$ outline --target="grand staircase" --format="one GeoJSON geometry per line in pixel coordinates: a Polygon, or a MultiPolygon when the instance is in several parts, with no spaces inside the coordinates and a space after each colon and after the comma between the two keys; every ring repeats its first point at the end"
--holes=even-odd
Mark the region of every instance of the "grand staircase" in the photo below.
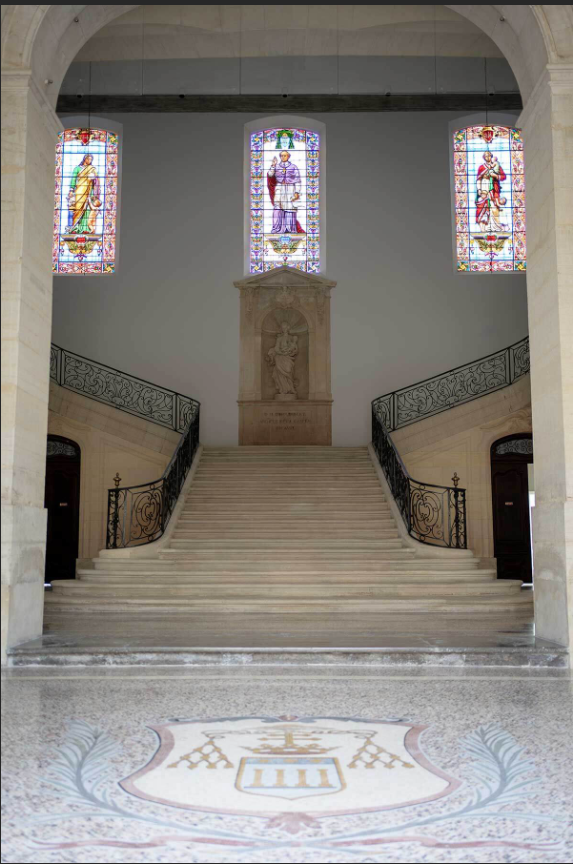
{"type": "Polygon", "coordinates": [[[532,592],[522,591],[520,581],[497,580],[495,570],[479,569],[479,560],[462,550],[444,550],[435,558],[435,550],[402,538],[367,448],[293,447],[205,448],[173,532],[158,554],[150,544],[139,558],[105,553],[79,572],[77,580],[55,581],[46,598],[47,623],[62,616],[98,615],[103,624],[122,615],[124,620],[156,618],[187,621],[190,645],[240,644],[368,644],[382,632],[404,633],[423,629],[422,621],[437,628],[462,630],[498,616],[507,620],[532,616],[532,592]]]}

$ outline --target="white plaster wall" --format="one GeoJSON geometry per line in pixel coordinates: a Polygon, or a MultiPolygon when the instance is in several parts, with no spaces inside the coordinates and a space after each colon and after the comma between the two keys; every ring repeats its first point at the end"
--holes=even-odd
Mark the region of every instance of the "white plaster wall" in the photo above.
{"type": "MultiPolygon", "coordinates": [[[[447,113],[315,114],[326,124],[328,145],[327,186],[328,276],[339,281],[332,298],[333,443],[340,446],[365,444],[370,438],[369,402],[373,397],[459,365],[517,341],[528,332],[524,275],[457,275],[452,263],[448,123],[458,115],[447,113]]],[[[112,115],[124,128],[122,207],[122,246],[117,274],[109,277],[55,279],[53,338],[61,346],[202,400],[202,442],[236,445],[238,424],[239,296],[231,282],[243,274],[243,126],[255,116],[236,114],[170,115],[112,115]]]]}

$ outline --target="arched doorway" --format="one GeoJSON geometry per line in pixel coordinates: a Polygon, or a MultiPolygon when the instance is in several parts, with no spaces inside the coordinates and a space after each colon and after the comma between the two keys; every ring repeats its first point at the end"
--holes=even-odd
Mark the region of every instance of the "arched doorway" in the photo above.
{"type": "Polygon", "coordinates": [[[81,462],[81,451],[77,443],[61,436],[49,435],[47,449],[45,499],[45,507],[48,511],[45,577],[46,584],[55,579],[68,579],[75,578],[75,569],[79,545],[80,472],[81,462]]]}
{"type": "Polygon", "coordinates": [[[504,437],[494,442],[491,447],[492,497],[494,542],[494,555],[497,560],[498,579],[522,579],[525,584],[533,582],[533,568],[531,542],[530,494],[533,490],[533,441],[531,433],[522,433],[504,437]]]}
{"type": "MultiPolygon", "coordinates": [[[[9,289],[3,306],[5,335],[12,360],[3,366],[3,399],[7,416],[14,417],[14,434],[5,452],[6,498],[12,526],[5,576],[10,599],[10,618],[5,636],[9,645],[41,633],[42,608],[41,563],[34,564],[32,585],[30,566],[22,567],[20,549],[34,549],[36,563],[43,560],[45,537],[41,493],[44,487],[44,451],[48,397],[49,334],[51,315],[51,253],[53,205],[53,172],[46,157],[61,126],[53,110],[69,61],[97,30],[135,5],[70,7],[20,4],[2,7],[3,38],[2,47],[3,81],[7,93],[2,106],[18,120],[8,127],[19,143],[16,162],[13,147],[4,148],[8,162],[6,195],[11,243],[2,244],[9,289]],[[18,468],[33,450],[35,456],[25,472],[18,468]],[[20,315],[20,309],[35,309],[35,316],[20,315]],[[33,189],[34,207],[24,198],[33,189]],[[34,380],[34,396],[30,398],[30,380],[34,380]]],[[[571,500],[571,463],[563,419],[571,410],[571,395],[567,388],[570,342],[562,336],[569,331],[570,308],[565,302],[570,274],[559,262],[567,260],[567,233],[557,228],[570,222],[571,196],[565,194],[572,171],[566,145],[569,132],[573,50],[569,4],[524,6],[490,6],[450,6],[490,35],[510,63],[518,80],[525,107],[521,123],[529,142],[526,152],[526,169],[533,179],[528,197],[528,238],[531,251],[528,275],[536,447],[539,457],[536,481],[539,494],[536,557],[545,578],[539,581],[536,602],[537,635],[568,644],[573,618],[567,615],[567,571],[571,561],[566,512],[571,500]]]]}

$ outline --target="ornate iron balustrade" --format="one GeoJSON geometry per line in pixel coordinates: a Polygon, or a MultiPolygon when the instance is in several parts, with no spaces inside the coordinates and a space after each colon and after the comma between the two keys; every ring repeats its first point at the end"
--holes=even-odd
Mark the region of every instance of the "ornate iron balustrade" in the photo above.
{"type": "Polygon", "coordinates": [[[467,549],[466,513],[466,490],[462,488],[440,486],[421,482],[411,478],[395,446],[385,425],[382,412],[377,405],[376,400],[372,404],[372,443],[394,498],[410,535],[419,542],[451,548],[467,549]]]}
{"type": "Polygon", "coordinates": [[[504,349],[473,362],[413,385],[377,398],[373,402],[387,432],[393,431],[508,386],[530,371],[529,338],[526,338],[504,349]]]}
{"type": "Polygon", "coordinates": [[[178,432],[184,433],[193,417],[198,404],[191,398],[86,358],[52,344],[50,362],[50,378],[63,387],[141,418],[178,432]]]}
{"type": "Polygon", "coordinates": [[[107,537],[106,546],[109,550],[140,545],[158,540],[164,533],[190,468],[199,443],[200,403],[189,399],[187,427],[162,477],[152,482],[130,487],[108,489],[107,537]]]}

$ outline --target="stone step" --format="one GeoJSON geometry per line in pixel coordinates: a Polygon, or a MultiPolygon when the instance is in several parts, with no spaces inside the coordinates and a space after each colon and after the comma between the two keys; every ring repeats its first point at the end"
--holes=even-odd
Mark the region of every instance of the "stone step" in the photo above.
{"type": "Polygon", "coordinates": [[[316,524],[307,525],[304,521],[299,523],[284,523],[280,520],[268,523],[263,523],[256,520],[248,520],[242,524],[214,524],[209,519],[203,524],[197,524],[194,519],[187,523],[179,526],[173,532],[174,537],[185,535],[192,537],[207,533],[222,537],[229,535],[254,539],[272,537],[286,539],[321,539],[332,538],[341,540],[345,538],[354,539],[362,538],[381,539],[398,538],[398,533],[394,522],[377,522],[365,526],[360,523],[316,524]]]}
{"type": "Polygon", "coordinates": [[[286,461],[234,462],[214,462],[210,463],[200,462],[197,471],[212,476],[222,475],[263,474],[269,474],[273,475],[279,473],[283,475],[299,474],[305,471],[319,475],[325,474],[344,475],[356,473],[358,477],[365,474],[377,476],[374,467],[369,459],[361,461],[356,460],[351,462],[303,462],[286,461]]]}
{"type": "Polygon", "coordinates": [[[318,470],[308,466],[301,465],[296,467],[286,467],[282,469],[262,468],[263,467],[241,469],[221,470],[202,468],[198,468],[195,476],[196,480],[219,482],[244,482],[248,480],[255,482],[281,482],[304,483],[308,477],[316,478],[317,482],[352,483],[362,484],[367,483],[376,483],[381,490],[377,475],[373,468],[353,468],[318,470]]]}
{"type": "Polygon", "coordinates": [[[245,626],[245,616],[253,616],[252,626],[254,634],[260,625],[268,627],[271,617],[277,616],[285,622],[299,621],[303,629],[314,628],[328,616],[330,627],[338,618],[338,627],[344,627],[345,632],[361,632],[368,622],[385,621],[389,613],[445,615],[482,615],[512,613],[530,615],[533,603],[530,592],[501,595],[429,597],[422,598],[389,596],[383,599],[356,599],[332,600],[300,598],[297,602],[272,599],[249,599],[245,601],[222,599],[218,602],[208,599],[193,599],[183,604],[180,597],[136,598],[111,596],[86,598],[85,593],[67,597],[52,591],[46,595],[46,606],[53,612],[74,609],[75,613],[90,615],[110,609],[116,614],[139,608],[150,611],[170,609],[170,614],[178,614],[187,618],[194,611],[198,614],[197,622],[203,625],[209,617],[220,619],[224,614],[227,630],[232,629],[233,618],[241,628],[245,626]]]}
{"type": "Polygon", "coordinates": [[[248,529],[266,531],[278,529],[283,532],[307,530],[319,534],[323,532],[341,531],[340,536],[344,536],[344,532],[348,530],[370,531],[380,529],[384,531],[396,531],[395,521],[387,517],[369,518],[368,520],[356,519],[341,519],[337,517],[320,519],[303,515],[299,517],[293,516],[281,518],[268,514],[262,517],[242,514],[230,517],[203,514],[199,515],[181,517],[177,524],[176,531],[193,529],[210,530],[226,529],[235,531],[248,529]]]}
{"type": "Polygon", "coordinates": [[[277,497],[278,492],[283,497],[290,496],[297,497],[310,495],[314,497],[347,494],[355,495],[368,494],[375,495],[384,500],[380,489],[375,482],[367,481],[360,483],[356,481],[336,484],[332,481],[311,481],[299,482],[292,480],[283,482],[278,480],[258,481],[252,478],[244,481],[224,479],[215,481],[207,480],[194,480],[190,496],[195,492],[223,493],[235,494],[244,492],[250,494],[273,496],[277,497]]]}
{"type": "Polygon", "coordinates": [[[368,447],[338,447],[315,445],[271,445],[245,446],[241,445],[233,447],[204,447],[202,459],[207,459],[211,457],[222,458],[248,458],[255,456],[261,458],[273,458],[278,454],[282,456],[297,456],[301,458],[311,457],[313,459],[323,456],[334,458],[351,458],[355,455],[368,455],[368,447]]]}
{"type": "Polygon", "coordinates": [[[199,510],[195,513],[189,513],[184,510],[177,524],[199,524],[203,522],[222,522],[227,525],[251,522],[255,519],[262,526],[267,526],[271,524],[296,526],[302,524],[323,526],[328,524],[337,525],[346,525],[350,522],[355,522],[363,527],[384,524],[394,524],[394,520],[389,510],[382,513],[352,513],[344,512],[335,514],[329,513],[317,513],[304,507],[302,512],[296,512],[285,511],[284,515],[278,514],[274,511],[265,510],[258,513],[245,513],[241,508],[240,512],[229,510],[223,513],[216,511],[209,513],[199,510]]]}
{"type": "Polygon", "coordinates": [[[133,560],[111,561],[97,560],[95,569],[81,572],[151,572],[160,573],[181,572],[192,573],[207,572],[216,577],[218,573],[229,572],[252,575],[271,573],[290,574],[294,577],[302,573],[349,574],[353,577],[362,574],[373,574],[381,577],[394,574],[413,575],[424,574],[427,579],[453,575],[478,578],[483,573],[496,575],[495,571],[481,570],[461,564],[438,568],[436,562],[415,561],[393,554],[389,551],[374,560],[340,558],[336,559],[320,558],[313,559],[299,558],[284,562],[273,557],[263,558],[248,558],[244,555],[235,557],[195,555],[191,553],[177,552],[171,556],[154,560],[133,560]]]}
{"type": "Polygon", "coordinates": [[[255,476],[261,474],[280,475],[286,477],[292,474],[297,476],[306,470],[313,474],[320,475],[347,476],[356,472],[357,476],[370,475],[377,477],[376,471],[371,461],[367,459],[341,462],[320,460],[308,461],[296,461],[292,460],[280,461],[272,461],[218,462],[214,461],[210,463],[201,460],[197,468],[198,472],[206,473],[210,476],[228,476],[248,474],[255,476]]]}
{"type": "Polygon", "coordinates": [[[218,585],[226,583],[252,585],[270,582],[284,585],[305,584],[311,581],[323,584],[378,584],[381,580],[385,584],[424,584],[434,581],[442,583],[475,583],[496,580],[496,571],[479,570],[474,572],[444,573],[440,571],[412,571],[404,572],[395,570],[383,571],[331,570],[311,569],[289,572],[268,568],[254,572],[247,567],[242,570],[228,566],[224,569],[215,570],[211,567],[203,565],[194,567],[190,570],[174,567],[168,570],[163,570],[140,565],[138,569],[128,570],[118,568],[114,570],[105,570],[77,569],[77,579],[83,582],[122,582],[135,585],[141,580],[155,580],[159,583],[203,584],[207,590],[214,583],[218,585]]]}
{"type": "Polygon", "coordinates": [[[254,499],[242,498],[238,496],[223,496],[204,498],[189,497],[183,506],[181,514],[195,514],[199,512],[227,514],[231,515],[240,513],[251,514],[265,513],[293,515],[304,514],[325,516],[349,513],[359,516],[373,514],[392,516],[392,512],[386,503],[377,502],[371,498],[341,496],[339,500],[328,507],[317,502],[302,497],[296,500],[291,500],[288,505],[276,502],[276,496],[260,497],[254,499]]]}
{"type": "Polygon", "coordinates": [[[138,585],[115,582],[96,583],[79,580],[53,580],[51,593],[72,596],[120,598],[135,602],[144,599],[162,600],[179,598],[197,603],[211,603],[228,600],[233,603],[251,600],[258,602],[275,601],[279,603],[297,602],[301,600],[313,600],[329,602],[366,599],[379,600],[390,598],[412,597],[417,600],[445,596],[463,596],[506,595],[521,592],[521,581],[500,580],[471,583],[460,583],[429,581],[424,584],[380,581],[367,584],[291,584],[262,583],[258,585],[227,585],[214,582],[206,586],[202,584],[185,584],[164,582],[160,585],[142,581],[138,585]]]}
{"type": "MultiPolygon", "coordinates": [[[[382,514],[391,515],[390,505],[385,501],[363,501],[356,499],[351,504],[343,501],[332,502],[320,501],[291,501],[287,503],[277,500],[276,495],[271,513],[311,513],[318,516],[328,516],[335,514],[360,518],[364,516],[382,514]]],[[[270,501],[250,500],[243,499],[238,511],[236,501],[228,501],[223,495],[218,501],[201,501],[197,498],[189,496],[183,506],[183,513],[202,512],[227,514],[248,513],[268,513],[270,501]]]]}
{"type": "MultiPolygon", "coordinates": [[[[196,490],[190,493],[186,500],[186,506],[190,503],[243,502],[248,506],[252,503],[261,503],[274,506],[279,496],[277,490],[260,492],[232,490],[227,492],[217,491],[211,489],[211,491],[202,491],[196,490]]],[[[346,492],[341,490],[336,492],[329,492],[328,499],[328,505],[345,503],[347,507],[352,507],[363,502],[369,505],[382,503],[386,503],[384,499],[379,493],[371,492],[346,492]]],[[[308,492],[304,494],[289,496],[288,504],[291,506],[297,504],[321,505],[325,502],[325,498],[312,492],[308,492]]]]}
{"type": "MultiPolygon", "coordinates": [[[[334,549],[367,549],[383,551],[385,540],[376,538],[354,539],[350,538],[344,539],[313,539],[303,538],[294,540],[283,538],[264,539],[254,538],[236,538],[214,539],[208,538],[198,539],[191,542],[195,549],[213,549],[218,551],[223,548],[233,548],[237,550],[254,550],[273,549],[277,555],[282,550],[290,550],[296,545],[297,549],[312,549],[328,551],[334,549]]],[[[170,545],[175,544],[180,547],[182,543],[188,546],[190,541],[173,541],[170,545]]],[[[405,549],[403,554],[409,554],[405,549]]]]}
{"type": "Polygon", "coordinates": [[[344,484],[362,485],[371,483],[380,485],[377,477],[374,471],[369,469],[350,469],[343,471],[319,471],[301,468],[287,468],[280,470],[266,470],[238,469],[222,471],[207,469],[198,469],[195,475],[194,483],[210,482],[217,483],[238,483],[251,482],[255,484],[264,483],[278,483],[308,485],[309,479],[322,484],[344,484]]]}

